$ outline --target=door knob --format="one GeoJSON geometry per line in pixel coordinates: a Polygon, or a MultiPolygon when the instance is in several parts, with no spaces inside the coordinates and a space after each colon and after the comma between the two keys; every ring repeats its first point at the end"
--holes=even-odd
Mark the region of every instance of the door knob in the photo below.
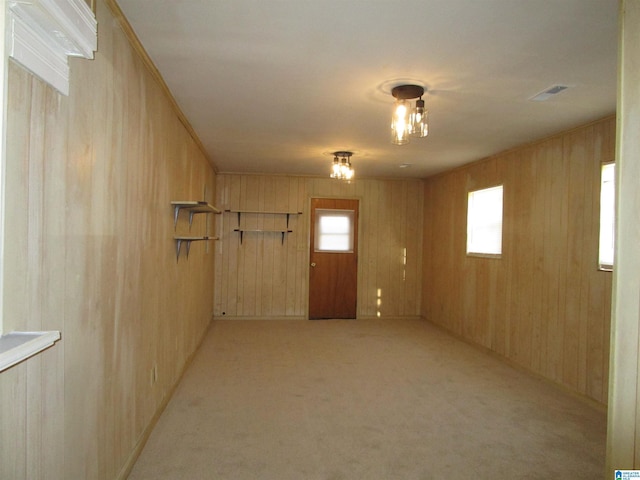
{"type": "Polygon", "coordinates": [[[316,265],[315,261],[314,263],[313,261],[310,265],[311,267],[315,267],[316,265]]]}

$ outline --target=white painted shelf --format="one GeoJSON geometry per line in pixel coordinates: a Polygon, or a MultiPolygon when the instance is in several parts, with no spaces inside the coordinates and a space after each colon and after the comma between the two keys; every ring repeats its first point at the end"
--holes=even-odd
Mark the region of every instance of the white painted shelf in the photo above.
{"type": "Polygon", "coordinates": [[[61,338],[60,331],[39,331],[37,332],[11,332],[0,337],[0,372],[48,348],[61,338]]]}

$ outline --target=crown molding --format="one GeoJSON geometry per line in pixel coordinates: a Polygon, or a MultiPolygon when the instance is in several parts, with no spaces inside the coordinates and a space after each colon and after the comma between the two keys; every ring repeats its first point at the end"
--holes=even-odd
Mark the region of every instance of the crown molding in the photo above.
{"type": "Polygon", "coordinates": [[[71,56],[92,59],[97,48],[97,23],[94,13],[84,0],[11,0],[9,4],[8,18],[9,38],[9,56],[62,93],[68,96],[69,88],[69,69],[67,57],[71,56]]]}

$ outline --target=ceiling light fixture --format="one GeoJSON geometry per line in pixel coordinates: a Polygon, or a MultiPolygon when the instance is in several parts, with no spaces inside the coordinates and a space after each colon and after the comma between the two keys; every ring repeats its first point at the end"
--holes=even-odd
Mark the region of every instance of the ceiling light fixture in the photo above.
{"type": "Polygon", "coordinates": [[[427,120],[428,112],[425,107],[425,103],[422,99],[425,90],[424,87],[417,85],[400,85],[393,88],[391,92],[396,101],[393,110],[391,127],[392,133],[392,143],[398,145],[403,145],[409,143],[410,136],[417,137],[426,137],[428,134],[428,125],[427,120]],[[414,107],[409,100],[417,98],[414,107]]]}
{"type": "Polygon", "coordinates": [[[354,152],[346,151],[337,151],[333,153],[334,156],[331,173],[330,177],[336,179],[349,181],[353,178],[354,172],[351,163],[350,159],[354,152]]]}

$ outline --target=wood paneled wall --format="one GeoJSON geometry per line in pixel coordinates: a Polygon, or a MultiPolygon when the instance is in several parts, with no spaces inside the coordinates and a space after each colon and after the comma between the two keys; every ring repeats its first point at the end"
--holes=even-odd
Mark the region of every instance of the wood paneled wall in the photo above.
{"type": "MultiPolygon", "coordinates": [[[[4,254],[4,330],[61,330],[62,338],[54,347],[0,374],[0,478],[15,480],[122,479],[147,431],[210,324],[213,304],[214,254],[201,243],[193,244],[189,258],[176,262],[172,200],[214,200],[216,175],[192,136],[188,133],[160,84],[152,77],[107,7],[98,1],[99,49],[93,61],[71,59],[71,93],[65,98],[17,65],[10,65],[4,254]],[[151,379],[156,366],[157,382],[151,379]]],[[[191,232],[204,230],[206,218],[196,217],[191,232]]],[[[188,231],[186,217],[180,217],[177,231],[188,231]]],[[[216,218],[209,218],[211,230],[216,218]]]]}
{"type": "Polygon", "coordinates": [[[422,314],[427,319],[524,367],[601,403],[606,403],[607,393],[611,292],[611,273],[598,270],[600,163],[614,161],[615,119],[608,118],[601,121],[534,144],[513,150],[426,180],[425,188],[422,314]],[[501,260],[466,256],[466,203],[469,190],[504,184],[503,251],[501,260]]]}
{"type": "MultiPolygon", "coordinates": [[[[291,233],[286,235],[283,245],[279,234],[265,233],[247,233],[241,246],[238,233],[232,230],[237,227],[237,214],[225,213],[218,225],[221,241],[216,244],[215,316],[251,318],[308,318],[309,204],[311,197],[359,198],[360,207],[357,317],[419,316],[420,312],[422,250],[422,214],[423,190],[421,181],[357,179],[350,184],[326,178],[256,175],[218,174],[217,179],[217,204],[226,210],[301,211],[302,215],[290,217],[291,233]]],[[[243,214],[242,221],[246,228],[281,228],[287,220],[282,216],[243,214]]]]}
{"type": "Polygon", "coordinates": [[[619,71],[617,145],[617,194],[616,267],[614,277],[611,359],[611,376],[609,397],[606,478],[613,478],[616,469],[640,470],[640,391],[640,346],[638,341],[640,337],[640,217],[640,140],[640,125],[640,2],[633,0],[621,0],[619,11],[619,71]]]}

